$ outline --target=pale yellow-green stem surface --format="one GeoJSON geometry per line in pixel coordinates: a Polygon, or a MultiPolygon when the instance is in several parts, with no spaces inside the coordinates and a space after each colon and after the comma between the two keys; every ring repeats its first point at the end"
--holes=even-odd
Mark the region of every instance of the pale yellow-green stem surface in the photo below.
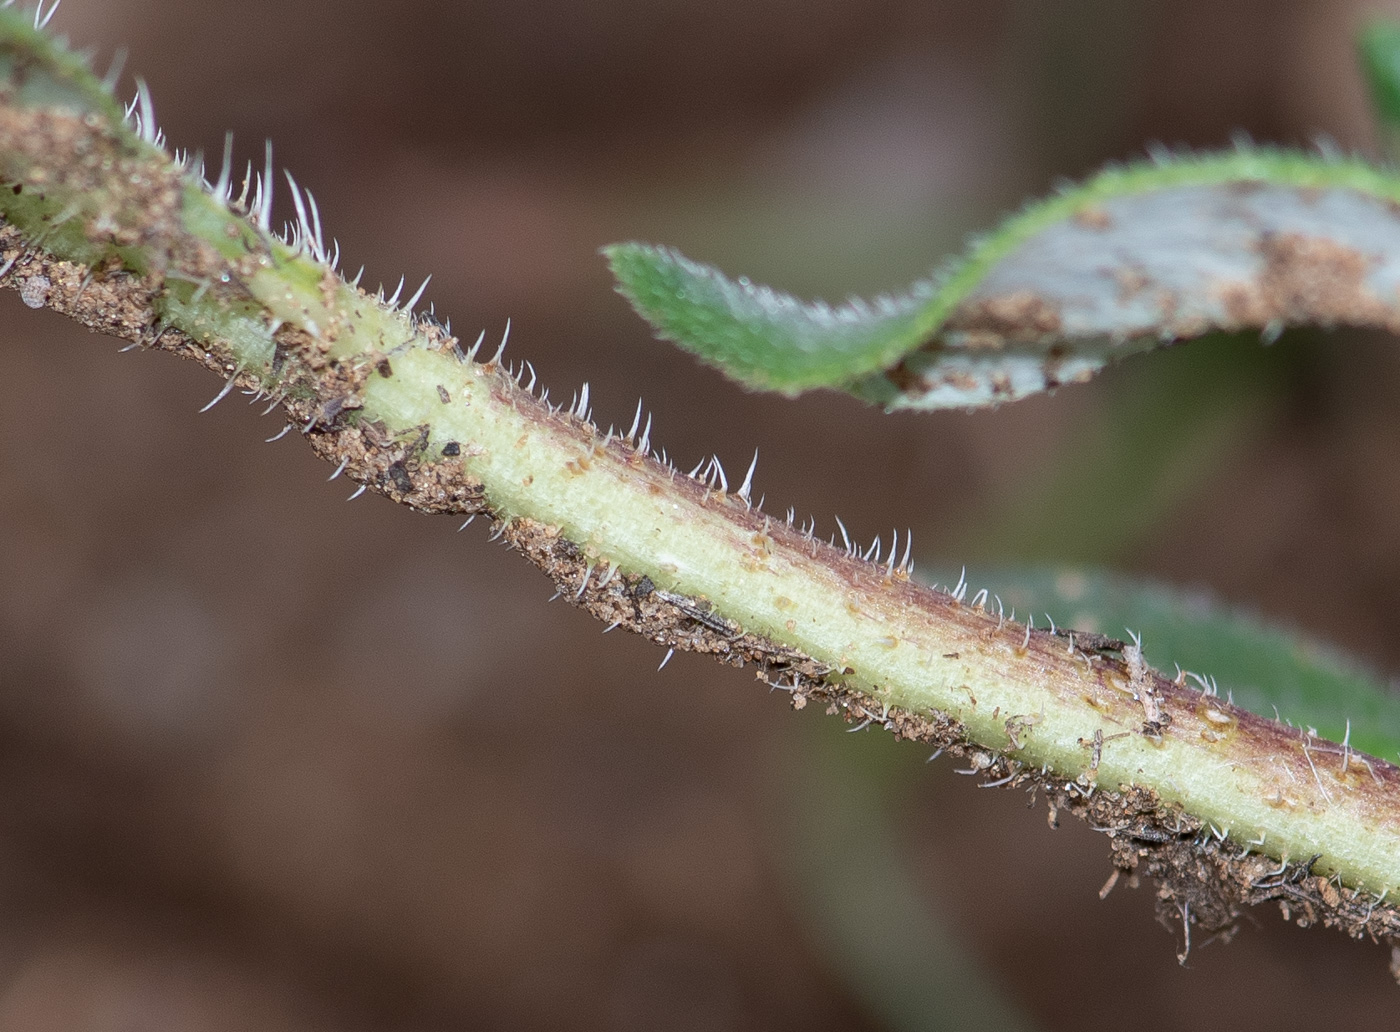
{"type": "Polygon", "coordinates": [[[814,694],[841,694],[849,714],[907,732],[919,722],[955,724],[975,768],[1004,775],[1041,774],[1080,796],[1145,790],[1236,849],[1306,864],[1306,871],[1379,896],[1400,887],[1400,769],[1244,711],[1147,670],[1135,645],[1107,645],[1013,623],[987,608],[912,582],[902,564],[865,561],[753,509],[748,483],[734,489],[714,470],[695,480],[657,461],[637,435],[604,435],[579,412],[551,409],[493,360],[468,359],[441,329],[345,283],[325,262],[316,220],[303,217],[293,242],[274,240],[265,223],[270,177],[242,204],[212,190],[160,151],[148,122],[140,135],[114,115],[111,99],[76,61],[8,10],[0,12],[0,211],[26,241],[7,250],[5,275],[25,296],[67,311],[89,304],[88,324],[147,342],[160,335],[155,325],[141,325],[140,304],[187,336],[194,356],[286,402],[305,424],[296,427],[361,481],[424,508],[453,509],[414,492],[429,478],[459,500],[454,509],[543,525],[582,556],[574,583],[560,583],[585,601],[618,572],[672,594],[728,636],[759,636],[811,659],[805,681],[792,681],[795,704],[814,694]],[[383,470],[347,449],[350,437],[396,456],[383,470]]]}

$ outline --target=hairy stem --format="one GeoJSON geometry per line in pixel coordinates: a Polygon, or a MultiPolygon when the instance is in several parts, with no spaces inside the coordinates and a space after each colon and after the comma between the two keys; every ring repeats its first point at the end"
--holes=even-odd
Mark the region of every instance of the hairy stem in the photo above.
{"type": "Polygon", "coordinates": [[[910,580],[904,561],[868,559],[763,514],[751,503],[751,476],[731,483],[716,463],[690,477],[657,460],[643,420],[625,435],[603,435],[588,419],[587,392],[567,409],[548,405],[494,357],[463,354],[447,330],[347,284],[326,262],[313,205],[297,193],[300,222],[286,242],[267,231],[270,170],[239,203],[161,151],[148,109],[136,129],[86,70],[10,11],[0,11],[0,207],[5,280],[33,307],[53,307],[114,335],[187,354],[280,402],[316,450],[365,486],[428,512],[487,513],[507,540],[544,568],[575,603],[670,647],[710,652],[731,663],[755,663],[766,681],[791,692],[795,707],[820,698],[834,711],[960,752],[992,780],[1044,787],[1054,807],[1081,813],[1113,836],[1115,863],[1165,878],[1165,898],[1188,924],[1226,927],[1242,903],[1280,897],[1356,935],[1400,936],[1400,914],[1375,898],[1400,886],[1400,769],[1236,708],[1147,669],[1136,645],[1012,623],[983,598],[937,591],[910,580]]]}

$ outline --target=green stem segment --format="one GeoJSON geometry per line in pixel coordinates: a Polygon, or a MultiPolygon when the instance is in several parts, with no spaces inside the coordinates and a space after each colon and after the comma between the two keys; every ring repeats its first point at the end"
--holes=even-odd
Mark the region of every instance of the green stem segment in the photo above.
{"type": "Polygon", "coordinates": [[[747,491],[694,480],[656,461],[638,438],[606,438],[580,413],[551,410],[492,362],[467,361],[443,332],[346,284],[322,262],[275,239],[115,117],[112,100],[88,73],[9,10],[0,14],[0,178],[0,212],[35,247],[8,274],[24,293],[70,309],[86,291],[102,326],[134,337],[153,328],[132,325],[115,299],[134,274],[162,319],[185,333],[204,360],[285,398],[319,449],[347,461],[349,474],[426,509],[490,512],[501,521],[527,521],[573,559],[551,571],[596,610],[605,584],[621,569],[638,599],[654,586],[695,619],[697,634],[667,641],[724,652],[725,641],[768,641],[811,659],[790,665],[794,701],[838,693],[858,715],[904,731],[953,721],[979,768],[1017,776],[1045,772],[1081,795],[1143,789],[1205,823],[1204,829],[1277,859],[1315,860],[1310,871],[1377,894],[1400,888],[1400,769],[1237,709],[1148,671],[1135,647],[1112,648],[1012,623],[988,609],[911,582],[900,564],[863,561],[755,510],[747,491]],[[87,264],[94,278],[73,290],[61,284],[61,261],[87,264]]]}

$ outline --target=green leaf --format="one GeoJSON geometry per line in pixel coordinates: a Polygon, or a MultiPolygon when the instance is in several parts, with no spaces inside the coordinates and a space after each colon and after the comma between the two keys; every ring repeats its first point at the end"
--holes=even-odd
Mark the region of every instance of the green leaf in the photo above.
{"type": "Polygon", "coordinates": [[[1301,728],[1313,728],[1325,738],[1394,762],[1400,752],[1400,696],[1373,674],[1338,651],[1249,614],[1222,605],[1206,593],[1181,590],[1100,572],[1041,568],[995,572],[978,582],[1023,618],[1029,613],[1042,628],[1052,619],[1058,627],[1095,632],[1122,639],[1131,632],[1141,635],[1145,659],[1171,677],[1180,666],[1245,708],[1270,718],[1277,715],[1301,728]]]}
{"type": "Polygon", "coordinates": [[[878,368],[918,345],[920,333],[916,318],[919,307],[919,287],[902,299],[880,298],[871,304],[856,299],[841,307],[807,303],[742,278],[734,282],[715,268],[694,262],[673,250],[628,242],[603,249],[623,293],[638,311],[655,326],[661,336],[678,343],[747,384],[790,392],[814,384],[838,382],[857,371],[878,368]]]}
{"type": "Polygon", "coordinates": [[[1172,157],[1117,167],[1032,205],[969,248],[965,256],[901,294],[837,305],[806,302],[688,259],[670,249],[629,242],[605,249],[621,291],[660,334],[749,386],[793,393],[816,387],[836,387],[891,408],[973,408],[995,405],[1092,376],[1113,360],[1216,330],[1255,329],[1271,336],[1287,325],[1317,323],[1391,326],[1400,322],[1400,178],[1356,160],[1261,148],[1242,148],[1222,154],[1172,157]]]}

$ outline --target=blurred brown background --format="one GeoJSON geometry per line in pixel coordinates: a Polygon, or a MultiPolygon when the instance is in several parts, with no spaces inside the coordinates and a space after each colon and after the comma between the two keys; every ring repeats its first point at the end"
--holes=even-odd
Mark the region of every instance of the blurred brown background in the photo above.
{"type": "MultiPolygon", "coordinates": [[[[655,648],[611,634],[559,601],[542,576],[471,529],[348,493],[295,439],[262,445],[282,424],[232,399],[198,416],[220,385],[200,369],[93,338],[4,292],[0,451],[0,1029],[899,1029],[965,1027],[972,1013],[1022,1013],[1027,1028],[1316,1027],[1339,1020],[1387,1028],[1400,1004],[1382,949],[1283,925],[1274,912],[1177,966],[1178,938],[1155,925],[1149,889],[1095,895],[1109,870],[1103,843],[1079,825],[1052,832],[1020,794],[980,791],[919,751],[787,706],[740,673],[681,655],[659,674],[655,648]]],[[[106,61],[122,45],[173,145],[216,153],[232,127],[241,164],[271,137],[368,283],[435,275],[427,296],[464,336],[513,322],[512,348],[564,396],[588,378],[601,422],[628,421],[639,393],[657,416],[656,439],[685,466],[715,450],[732,470],[760,446],[758,489],[772,511],[842,517],[863,538],[911,524],[923,568],[1038,560],[1096,563],[1194,586],[1336,641],[1384,671],[1400,671],[1400,433],[1392,408],[1400,377],[1394,341],[1343,333],[1201,343],[1115,371],[1095,384],[989,414],[889,418],[832,394],[785,401],[748,395],[660,343],[614,294],[596,248],[615,239],[651,239],[808,296],[899,288],[1024,198],[1151,142],[1219,147],[1237,128],[1265,141],[1371,146],[1350,40],[1372,3],[1245,0],[600,0],[591,3],[67,0],[54,25],[106,61]]]]}

